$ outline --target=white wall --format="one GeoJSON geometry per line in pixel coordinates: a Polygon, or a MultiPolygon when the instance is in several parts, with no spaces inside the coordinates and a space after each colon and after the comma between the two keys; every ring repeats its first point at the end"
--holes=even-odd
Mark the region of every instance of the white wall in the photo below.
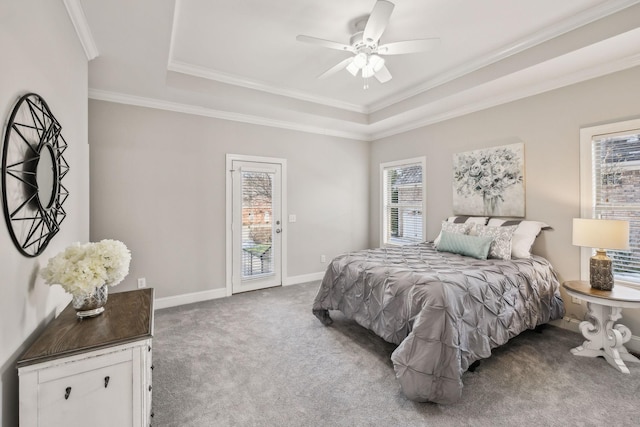
{"type": "MultiPolygon", "coordinates": [[[[427,237],[434,240],[439,230],[441,221],[452,213],[452,154],[460,152],[521,141],[525,143],[526,218],[549,223],[555,230],[542,232],[534,247],[534,252],[549,259],[555,267],[562,281],[580,279],[579,248],[571,245],[571,230],[572,218],[580,216],[579,157],[579,129],[586,126],[640,117],[640,66],[632,69],[429,126],[373,142],[371,158],[371,198],[370,245],[377,246],[379,242],[379,184],[378,171],[379,163],[425,155],[427,160],[427,237]]],[[[635,336],[640,336],[640,312],[629,310],[623,312],[623,323],[629,326],[635,336]]],[[[583,319],[585,307],[571,303],[570,298],[564,298],[568,315],[583,319]]]]}
{"type": "Polygon", "coordinates": [[[114,238],[122,240],[132,251],[130,274],[114,291],[134,289],[137,278],[146,277],[148,286],[154,287],[159,298],[225,288],[225,157],[227,153],[283,158],[288,160],[288,212],[297,216],[297,223],[287,224],[288,270],[282,275],[286,278],[323,272],[327,265],[320,262],[320,254],[330,259],[342,252],[368,247],[369,168],[369,143],[179,113],[92,100],[89,104],[89,141],[91,149],[91,240],[114,238]]]}
{"type": "Polygon", "coordinates": [[[0,416],[3,427],[18,426],[18,385],[16,361],[54,314],[56,308],[63,308],[70,299],[59,286],[49,287],[38,276],[39,269],[46,264],[47,260],[73,242],[87,240],[89,236],[89,205],[87,123],[87,60],[62,1],[21,0],[17,1],[3,1],[0,10],[0,51],[2,55],[2,65],[0,73],[0,113],[3,122],[2,135],[3,140],[7,118],[19,97],[28,92],[35,92],[43,97],[62,126],[62,133],[69,145],[64,155],[70,166],[70,172],[62,181],[71,194],[63,206],[68,214],[61,227],[61,231],[53,239],[44,253],[37,258],[26,258],[14,247],[3,218],[0,233],[0,388],[1,401],[0,416]]]}

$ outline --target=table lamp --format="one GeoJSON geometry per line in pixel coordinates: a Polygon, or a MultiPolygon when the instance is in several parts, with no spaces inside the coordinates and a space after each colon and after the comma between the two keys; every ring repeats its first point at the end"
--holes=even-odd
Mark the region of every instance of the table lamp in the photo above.
{"type": "Polygon", "coordinates": [[[573,218],[573,245],[585,247],[596,248],[596,254],[590,258],[590,283],[592,288],[603,290],[611,290],[614,284],[612,266],[612,261],[606,254],[606,249],[611,249],[622,250],[629,249],[629,222],[620,220],[573,218]]]}

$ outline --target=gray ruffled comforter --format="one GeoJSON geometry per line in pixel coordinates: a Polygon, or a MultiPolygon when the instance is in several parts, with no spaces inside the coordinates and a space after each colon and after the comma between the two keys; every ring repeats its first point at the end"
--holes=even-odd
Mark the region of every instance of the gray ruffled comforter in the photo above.
{"type": "Polygon", "coordinates": [[[332,323],[328,310],[339,310],[345,315],[389,342],[399,344],[391,357],[398,380],[405,395],[412,400],[451,404],[460,398],[462,389],[462,375],[474,361],[489,357],[492,349],[503,344],[523,331],[562,317],[565,313],[557,277],[549,262],[543,258],[535,256],[530,259],[498,260],[479,260],[436,250],[431,242],[417,245],[366,250],[341,255],[333,260],[327,270],[313,305],[313,312],[325,324],[332,323]]]}

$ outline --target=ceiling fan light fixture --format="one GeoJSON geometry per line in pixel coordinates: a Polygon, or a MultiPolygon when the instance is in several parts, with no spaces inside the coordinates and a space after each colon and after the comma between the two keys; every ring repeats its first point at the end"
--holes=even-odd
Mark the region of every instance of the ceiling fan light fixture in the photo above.
{"type": "Polygon", "coordinates": [[[356,61],[352,61],[346,68],[346,70],[354,76],[354,77],[357,76],[359,69],[354,62],[356,61]]]}
{"type": "Polygon", "coordinates": [[[345,69],[356,78],[362,69],[362,76],[365,81],[364,87],[368,89],[368,79],[374,77],[381,83],[385,83],[393,79],[386,65],[386,60],[380,55],[397,55],[424,52],[433,48],[438,43],[439,39],[435,38],[399,41],[381,45],[380,40],[388,25],[391,14],[395,6],[390,0],[377,0],[370,14],[356,19],[353,23],[353,32],[348,45],[341,43],[304,35],[297,35],[296,40],[337,50],[350,52],[355,56],[345,59],[318,77],[324,78],[345,69]]]}
{"type": "Polygon", "coordinates": [[[366,54],[362,52],[360,52],[355,56],[353,61],[352,63],[359,69],[360,69],[366,66],[368,61],[368,58],[366,54]]]}
{"type": "Polygon", "coordinates": [[[365,79],[372,77],[375,73],[373,69],[369,64],[362,69],[362,77],[365,79]]]}
{"type": "Polygon", "coordinates": [[[385,59],[377,55],[373,54],[374,55],[370,55],[368,65],[372,68],[374,73],[380,71],[385,64],[385,59]]]}

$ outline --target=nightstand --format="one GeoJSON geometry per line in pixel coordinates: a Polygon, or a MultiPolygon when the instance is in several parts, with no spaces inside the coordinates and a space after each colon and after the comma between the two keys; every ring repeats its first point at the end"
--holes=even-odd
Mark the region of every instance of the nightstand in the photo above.
{"type": "Polygon", "coordinates": [[[71,303],[45,329],[32,345],[18,361],[19,385],[19,408],[20,426],[81,426],[90,425],[143,427],[149,425],[151,416],[153,307],[154,293],[152,287],[133,291],[110,294],[103,313],[93,318],[78,319],[71,303]]]}
{"type": "Polygon", "coordinates": [[[622,317],[622,308],[640,308],[640,290],[615,284],[613,289],[609,291],[600,290],[592,288],[588,281],[566,281],[562,286],[570,296],[586,301],[588,310],[587,320],[581,322],[579,328],[586,340],[582,345],[572,349],[571,353],[578,356],[593,357],[603,356],[610,364],[623,373],[631,373],[624,362],[640,363],[639,359],[629,353],[623,344],[630,340],[632,334],[628,328],[621,324],[614,323],[622,317]]]}

